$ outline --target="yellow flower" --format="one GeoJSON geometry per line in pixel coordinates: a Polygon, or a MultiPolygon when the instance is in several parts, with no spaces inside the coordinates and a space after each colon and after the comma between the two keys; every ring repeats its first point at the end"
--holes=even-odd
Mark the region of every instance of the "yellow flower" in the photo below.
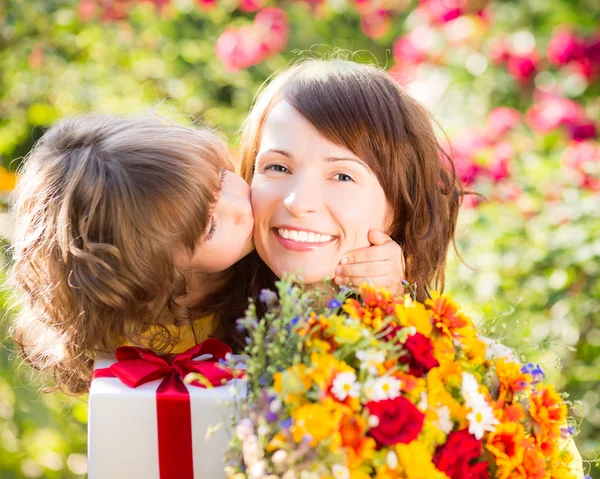
{"type": "Polygon", "coordinates": [[[335,451],[341,446],[341,436],[339,430],[341,420],[345,413],[349,411],[346,407],[334,401],[330,398],[325,398],[320,404],[310,403],[299,407],[292,411],[292,416],[293,424],[291,429],[293,438],[295,442],[300,443],[307,435],[310,439],[310,445],[313,447],[325,440],[330,440],[330,450],[335,451]]]}
{"type": "Polygon", "coordinates": [[[435,368],[429,371],[427,378],[427,386],[428,402],[432,407],[447,406],[450,412],[450,416],[452,420],[462,423],[466,421],[467,409],[455,398],[451,394],[448,389],[459,389],[462,381],[462,369],[458,363],[447,363],[444,368],[435,368]]]}
{"type": "Polygon", "coordinates": [[[311,365],[312,363],[311,374],[312,380],[318,385],[321,390],[325,391],[328,389],[336,375],[341,372],[355,372],[354,369],[343,361],[338,360],[330,354],[320,354],[314,351],[311,355],[311,365]]]}
{"type": "Polygon", "coordinates": [[[304,364],[296,364],[281,372],[274,373],[274,388],[276,392],[282,394],[284,401],[288,403],[297,402],[304,402],[303,396],[306,391],[310,388],[312,381],[308,373],[309,372],[307,368],[304,364]]]}
{"type": "Polygon", "coordinates": [[[427,337],[431,337],[433,329],[432,316],[429,310],[421,303],[412,300],[408,293],[404,298],[404,302],[395,306],[395,314],[398,321],[401,326],[409,327],[411,326],[415,327],[416,331],[427,337]]]}
{"type": "Polygon", "coordinates": [[[361,328],[359,323],[345,324],[345,319],[338,316],[333,316],[329,318],[329,327],[334,336],[335,340],[338,344],[353,344],[360,340],[362,336],[361,328]]]}
{"type": "Polygon", "coordinates": [[[395,449],[398,460],[398,469],[403,472],[402,477],[408,479],[449,479],[446,474],[438,470],[432,462],[432,455],[419,441],[414,441],[408,444],[396,444],[395,449]]]}

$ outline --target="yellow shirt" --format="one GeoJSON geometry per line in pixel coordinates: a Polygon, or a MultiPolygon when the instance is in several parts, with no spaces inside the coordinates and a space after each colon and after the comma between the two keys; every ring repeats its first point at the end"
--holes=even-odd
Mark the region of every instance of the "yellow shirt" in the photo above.
{"type": "MultiPolygon", "coordinates": [[[[179,336],[179,341],[168,353],[177,354],[183,352],[201,342],[206,340],[214,331],[213,322],[213,316],[211,315],[194,320],[192,324],[180,327],[172,325],[166,325],[167,329],[175,336],[179,336]]],[[[131,346],[132,344],[126,341],[122,345],[131,346]]],[[[152,336],[152,329],[148,332],[148,336],[152,336]]]]}

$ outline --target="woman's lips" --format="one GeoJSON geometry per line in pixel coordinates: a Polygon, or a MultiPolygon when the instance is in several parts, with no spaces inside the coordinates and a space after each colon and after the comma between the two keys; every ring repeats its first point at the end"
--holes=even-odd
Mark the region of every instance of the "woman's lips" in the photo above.
{"type": "Polygon", "coordinates": [[[282,237],[277,228],[273,228],[272,231],[274,235],[280,244],[285,248],[292,251],[304,252],[305,251],[311,251],[316,249],[330,244],[338,238],[334,237],[328,241],[322,242],[302,242],[289,239],[282,237]]]}

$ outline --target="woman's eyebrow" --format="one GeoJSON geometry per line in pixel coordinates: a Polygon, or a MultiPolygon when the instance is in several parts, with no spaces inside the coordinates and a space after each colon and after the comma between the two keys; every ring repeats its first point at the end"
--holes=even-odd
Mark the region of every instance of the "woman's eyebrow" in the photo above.
{"type": "Polygon", "coordinates": [[[279,154],[288,158],[292,158],[292,156],[290,153],[283,150],[277,149],[267,149],[269,150],[261,151],[259,154],[261,155],[267,153],[274,153],[279,154]]]}
{"type": "Polygon", "coordinates": [[[359,164],[368,170],[370,172],[372,171],[371,170],[369,166],[364,162],[363,161],[356,158],[346,157],[329,157],[325,159],[328,162],[349,161],[359,164]]]}

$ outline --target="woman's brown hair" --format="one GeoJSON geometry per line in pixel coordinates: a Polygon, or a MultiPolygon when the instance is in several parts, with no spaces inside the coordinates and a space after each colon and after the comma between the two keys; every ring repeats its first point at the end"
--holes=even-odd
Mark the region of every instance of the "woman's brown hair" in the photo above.
{"type": "Polygon", "coordinates": [[[24,161],[15,195],[13,214],[16,230],[14,241],[14,279],[22,300],[11,333],[25,361],[34,367],[53,374],[55,386],[69,393],[81,393],[88,390],[94,356],[101,351],[112,351],[125,340],[137,345],[151,325],[156,325],[156,333],[149,340],[152,347],[166,349],[178,341],[156,320],[167,309],[175,316],[175,324],[182,325],[191,322],[189,311],[177,305],[176,298],[185,294],[185,276],[173,264],[173,253],[183,249],[192,254],[197,241],[205,232],[221,185],[220,169],[231,167],[225,145],[214,133],[167,122],[155,115],[125,118],[93,115],[86,115],[63,120],[47,132],[24,161]]]}
{"type": "MultiPolygon", "coordinates": [[[[285,100],[314,126],[318,132],[331,142],[346,148],[365,161],[375,173],[395,214],[388,234],[403,248],[406,264],[405,278],[417,287],[417,299],[424,300],[433,288],[442,290],[444,286],[444,272],[448,247],[453,240],[463,189],[452,162],[435,137],[432,117],[426,109],[405,93],[387,73],[373,66],[338,59],[328,60],[315,60],[311,59],[292,66],[275,78],[259,96],[243,128],[241,146],[241,174],[250,184],[253,176],[255,160],[259,150],[265,121],[274,105],[285,100]]],[[[254,252],[245,262],[254,262],[251,268],[256,279],[259,262],[254,252]]],[[[267,284],[250,287],[254,294],[267,284]]],[[[268,278],[268,273],[262,272],[262,278],[268,278]]]]}

